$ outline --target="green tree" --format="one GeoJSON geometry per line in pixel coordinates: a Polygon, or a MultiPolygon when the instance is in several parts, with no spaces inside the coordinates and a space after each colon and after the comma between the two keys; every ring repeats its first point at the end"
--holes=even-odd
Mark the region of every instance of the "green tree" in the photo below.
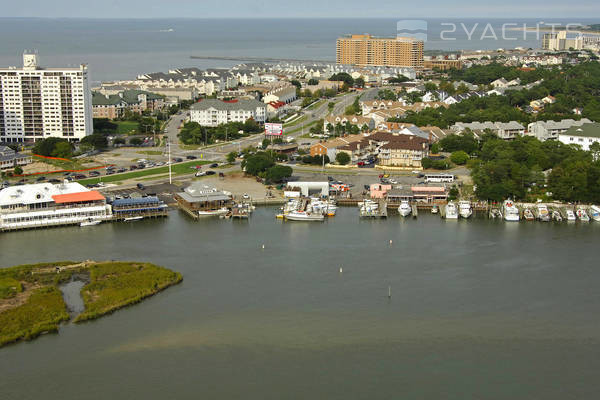
{"type": "Polygon", "coordinates": [[[143,140],[141,138],[135,137],[129,140],[129,144],[132,146],[140,146],[143,142],[143,140]]]}
{"type": "Polygon", "coordinates": [[[93,133],[95,134],[89,135],[87,136],[82,139],[81,139],[80,143],[89,145],[95,149],[98,150],[103,150],[107,148],[108,146],[108,142],[107,137],[103,135],[98,133],[93,133]]]}
{"type": "Polygon", "coordinates": [[[20,166],[16,166],[14,169],[14,175],[21,175],[23,174],[23,170],[20,166]]]}
{"type": "Polygon", "coordinates": [[[337,153],[335,158],[337,163],[341,165],[346,165],[351,161],[350,156],[345,152],[340,152],[342,151],[338,152],[337,153]]]}
{"type": "Polygon", "coordinates": [[[312,78],[308,80],[307,84],[311,86],[314,86],[319,84],[319,81],[317,79],[313,78],[312,78]]]}
{"type": "Polygon", "coordinates": [[[460,150],[456,151],[451,154],[450,159],[454,164],[461,165],[465,165],[469,159],[469,155],[464,151],[460,150]]]}
{"type": "Polygon", "coordinates": [[[226,160],[229,164],[233,164],[235,161],[237,157],[237,153],[233,151],[231,152],[229,152],[226,156],[226,160]]]}
{"type": "Polygon", "coordinates": [[[65,158],[71,158],[73,154],[73,148],[72,144],[66,141],[62,141],[57,143],[56,144],[53,150],[51,155],[54,157],[65,158]]]}
{"type": "Polygon", "coordinates": [[[364,88],[365,86],[365,82],[363,78],[361,77],[360,77],[354,80],[354,86],[358,88],[364,88]]]}
{"type": "Polygon", "coordinates": [[[291,176],[293,172],[292,168],[288,166],[274,165],[266,170],[262,175],[265,179],[267,183],[278,183],[291,176]]]}
{"type": "Polygon", "coordinates": [[[265,152],[260,152],[255,154],[246,156],[242,162],[241,167],[247,174],[257,176],[265,171],[275,165],[275,161],[271,155],[265,152]]]}

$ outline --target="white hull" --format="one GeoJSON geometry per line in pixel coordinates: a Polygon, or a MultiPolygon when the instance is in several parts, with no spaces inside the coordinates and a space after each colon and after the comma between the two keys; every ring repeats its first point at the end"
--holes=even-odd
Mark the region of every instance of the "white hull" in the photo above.
{"type": "Polygon", "coordinates": [[[402,202],[398,209],[399,214],[403,217],[406,217],[411,214],[412,210],[411,206],[406,202],[402,202]]]}
{"type": "Polygon", "coordinates": [[[520,219],[519,212],[517,208],[512,201],[508,200],[504,202],[503,208],[504,220],[508,222],[518,222],[520,219]]]}
{"type": "Polygon", "coordinates": [[[94,221],[89,221],[81,222],[80,225],[82,227],[90,226],[94,226],[99,224],[103,221],[97,220],[92,220],[94,221]]]}
{"type": "Polygon", "coordinates": [[[593,221],[600,222],[600,207],[594,206],[592,206],[589,211],[589,214],[593,221]]]}
{"type": "Polygon", "coordinates": [[[216,210],[202,211],[198,211],[198,215],[201,217],[219,216],[227,214],[229,211],[228,209],[224,208],[222,209],[216,210]]]}
{"type": "Polygon", "coordinates": [[[126,218],[123,220],[126,222],[130,222],[142,220],[144,218],[141,216],[136,216],[138,217],[134,217],[126,218]]]}
{"type": "Polygon", "coordinates": [[[321,214],[310,214],[299,212],[292,212],[288,214],[283,217],[287,220],[294,221],[312,221],[319,222],[324,221],[324,216],[321,214]]]}
{"type": "Polygon", "coordinates": [[[446,205],[445,214],[445,218],[448,219],[458,219],[458,212],[454,203],[450,203],[446,205]]]}

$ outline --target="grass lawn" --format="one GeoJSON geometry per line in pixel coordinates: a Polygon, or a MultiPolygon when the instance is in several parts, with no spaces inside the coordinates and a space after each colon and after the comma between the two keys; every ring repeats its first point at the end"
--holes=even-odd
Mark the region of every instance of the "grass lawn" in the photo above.
{"type": "Polygon", "coordinates": [[[145,150],[143,151],[139,151],[135,152],[138,154],[145,155],[161,155],[165,152],[164,151],[158,150],[145,150]]]}
{"type": "MultiPolygon", "coordinates": [[[[95,184],[101,181],[104,183],[109,183],[144,177],[167,174],[169,171],[168,166],[163,166],[161,167],[138,170],[124,173],[105,176],[101,177],[84,179],[77,182],[83,185],[95,184]]],[[[194,172],[190,167],[198,165],[203,165],[212,163],[213,161],[197,160],[187,162],[172,164],[172,171],[173,175],[190,174],[194,172]]]]}
{"type": "Polygon", "coordinates": [[[119,134],[137,134],[139,130],[139,123],[134,121],[113,121],[118,125],[117,128],[116,133],[119,134]]]}
{"type": "Polygon", "coordinates": [[[94,265],[89,268],[90,278],[90,283],[83,287],[81,291],[85,306],[85,311],[76,318],[74,322],[80,322],[97,318],[131,304],[136,303],[173,285],[182,281],[182,274],[148,263],[118,262],[108,262],[94,265]]]}

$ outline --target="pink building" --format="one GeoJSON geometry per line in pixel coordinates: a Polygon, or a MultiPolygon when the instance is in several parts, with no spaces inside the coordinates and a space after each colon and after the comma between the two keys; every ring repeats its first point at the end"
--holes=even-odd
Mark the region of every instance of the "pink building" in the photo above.
{"type": "Polygon", "coordinates": [[[370,194],[371,198],[376,199],[382,199],[386,197],[388,191],[392,189],[392,185],[372,184],[371,183],[370,190],[370,194]]]}

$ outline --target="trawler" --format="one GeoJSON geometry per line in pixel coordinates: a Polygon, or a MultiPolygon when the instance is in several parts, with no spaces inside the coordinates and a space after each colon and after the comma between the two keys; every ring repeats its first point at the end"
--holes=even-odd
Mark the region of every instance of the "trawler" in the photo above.
{"type": "Polygon", "coordinates": [[[520,218],[519,215],[519,211],[512,200],[508,199],[504,201],[503,206],[504,221],[514,222],[518,222],[520,218]]]}
{"type": "Polygon", "coordinates": [[[445,218],[448,219],[458,219],[458,211],[456,205],[451,201],[446,205],[445,210],[445,218]]]}
{"type": "Polygon", "coordinates": [[[407,200],[402,200],[400,206],[399,205],[398,210],[399,214],[403,217],[406,217],[411,214],[412,210],[411,206],[407,200]]]}
{"type": "Polygon", "coordinates": [[[459,204],[459,213],[461,217],[466,219],[470,218],[473,212],[472,209],[470,201],[460,201],[459,204]]]}

